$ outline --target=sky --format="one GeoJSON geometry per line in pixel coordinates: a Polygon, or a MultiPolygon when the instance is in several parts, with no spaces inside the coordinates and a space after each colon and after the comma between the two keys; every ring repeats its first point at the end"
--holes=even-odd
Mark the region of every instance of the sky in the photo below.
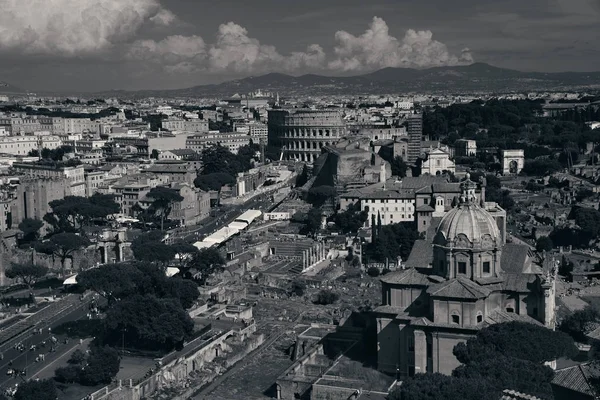
{"type": "Polygon", "coordinates": [[[0,80],[31,91],[89,91],[181,88],[273,72],[297,75],[312,73],[335,76],[356,75],[386,67],[408,67],[417,68],[485,62],[496,66],[521,70],[547,72],[600,70],[600,0],[260,0],[0,0],[0,80]]]}

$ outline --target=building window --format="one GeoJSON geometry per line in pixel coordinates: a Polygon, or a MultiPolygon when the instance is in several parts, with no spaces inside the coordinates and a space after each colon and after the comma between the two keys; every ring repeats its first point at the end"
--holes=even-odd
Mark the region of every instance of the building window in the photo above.
{"type": "Polygon", "coordinates": [[[483,273],[489,274],[491,272],[490,263],[489,261],[485,261],[484,263],[483,261],[483,273]]]}
{"type": "Polygon", "coordinates": [[[506,308],[506,312],[510,313],[514,313],[514,308],[509,306],[509,307],[506,308]]]}
{"type": "Polygon", "coordinates": [[[452,315],[451,318],[451,322],[454,324],[460,324],[460,316],[458,315],[452,315]]]}
{"type": "Polygon", "coordinates": [[[477,322],[478,324],[482,322],[483,321],[483,317],[482,314],[478,314],[477,317],[477,322]]]}
{"type": "Polygon", "coordinates": [[[458,273],[461,274],[466,274],[467,272],[467,267],[466,262],[458,262],[458,273]]]}

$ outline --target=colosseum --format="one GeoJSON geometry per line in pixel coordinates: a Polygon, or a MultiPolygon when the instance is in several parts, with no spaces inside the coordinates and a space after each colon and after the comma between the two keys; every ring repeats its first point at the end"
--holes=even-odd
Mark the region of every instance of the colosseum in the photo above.
{"type": "Polygon", "coordinates": [[[333,144],[346,135],[346,129],[342,110],[334,109],[313,110],[309,109],[289,109],[285,110],[277,109],[268,111],[268,130],[269,144],[283,148],[285,159],[312,163],[319,157],[322,148],[333,144]]]}

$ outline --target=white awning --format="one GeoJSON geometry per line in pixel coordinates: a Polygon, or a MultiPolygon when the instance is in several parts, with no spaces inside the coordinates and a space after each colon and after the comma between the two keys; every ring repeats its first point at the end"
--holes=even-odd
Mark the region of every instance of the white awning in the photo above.
{"type": "Polygon", "coordinates": [[[179,268],[173,267],[168,267],[166,271],[166,275],[167,277],[171,277],[175,275],[180,272],[179,268]]]}
{"type": "Polygon", "coordinates": [[[64,279],[63,285],[73,285],[77,284],[77,274],[74,275],[70,277],[65,280],[64,279]]]}

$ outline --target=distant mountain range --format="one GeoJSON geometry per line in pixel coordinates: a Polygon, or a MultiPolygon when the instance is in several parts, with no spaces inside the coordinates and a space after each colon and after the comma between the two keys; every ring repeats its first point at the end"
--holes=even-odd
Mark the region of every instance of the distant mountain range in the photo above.
{"type": "Polygon", "coordinates": [[[108,91],[93,94],[97,96],[110,96],[131,98],[140,97],[229,97],[236,93],[243,94],[261,89],[266,91],[279,92],[283,97],[294,96],[319,95],[398,94],[415,92],[439,94],[498,93],[535,91],[546,90],[550,91],[579,90],[600,90],[600,72],[568,72],[554,73],[524,72],[496,67],[483,63],[475,63],[467,66],[435,67],[426,69],[396,68],[386,68],[367,74],[344,77],[337,77],[309,74],[296,77],[279,73],[270,73],[265,75],[233,80],[218,84],[203,85],[177,90],[108,91]]]}
{"type": "Polygon", "coordinates": [[[600,89],[600,72],[572,72],[552,73],[524,72],[496,67],[483,63],[476,63],[466,66],[438,67],[424,69],[398,68],[386,68],[367,74],[345,77],[335,77],[309,74],[296,77],[279,73],[270,73],[265,75],[233,80],[218,84],[196,86],[184,89],[155,91],[149,90],[134,92],[121,91],[104,93],[115,95],[119,94],[136,96],[191,97],[230,96],[236,93],[243,94],[260,89],[267,91],[278,92],[283,96],[305,95],[374,94],[386,94],[415,92],[438,93],[508,92],[517,91],[585,89],[600,89]]]}
{"type": "Polygon", "coordinates": [[[26,92],[22,89],[14,86],[6,82],[0,81],[0,94],[2,95],[15,94],[23,94],[26,92]]]}

